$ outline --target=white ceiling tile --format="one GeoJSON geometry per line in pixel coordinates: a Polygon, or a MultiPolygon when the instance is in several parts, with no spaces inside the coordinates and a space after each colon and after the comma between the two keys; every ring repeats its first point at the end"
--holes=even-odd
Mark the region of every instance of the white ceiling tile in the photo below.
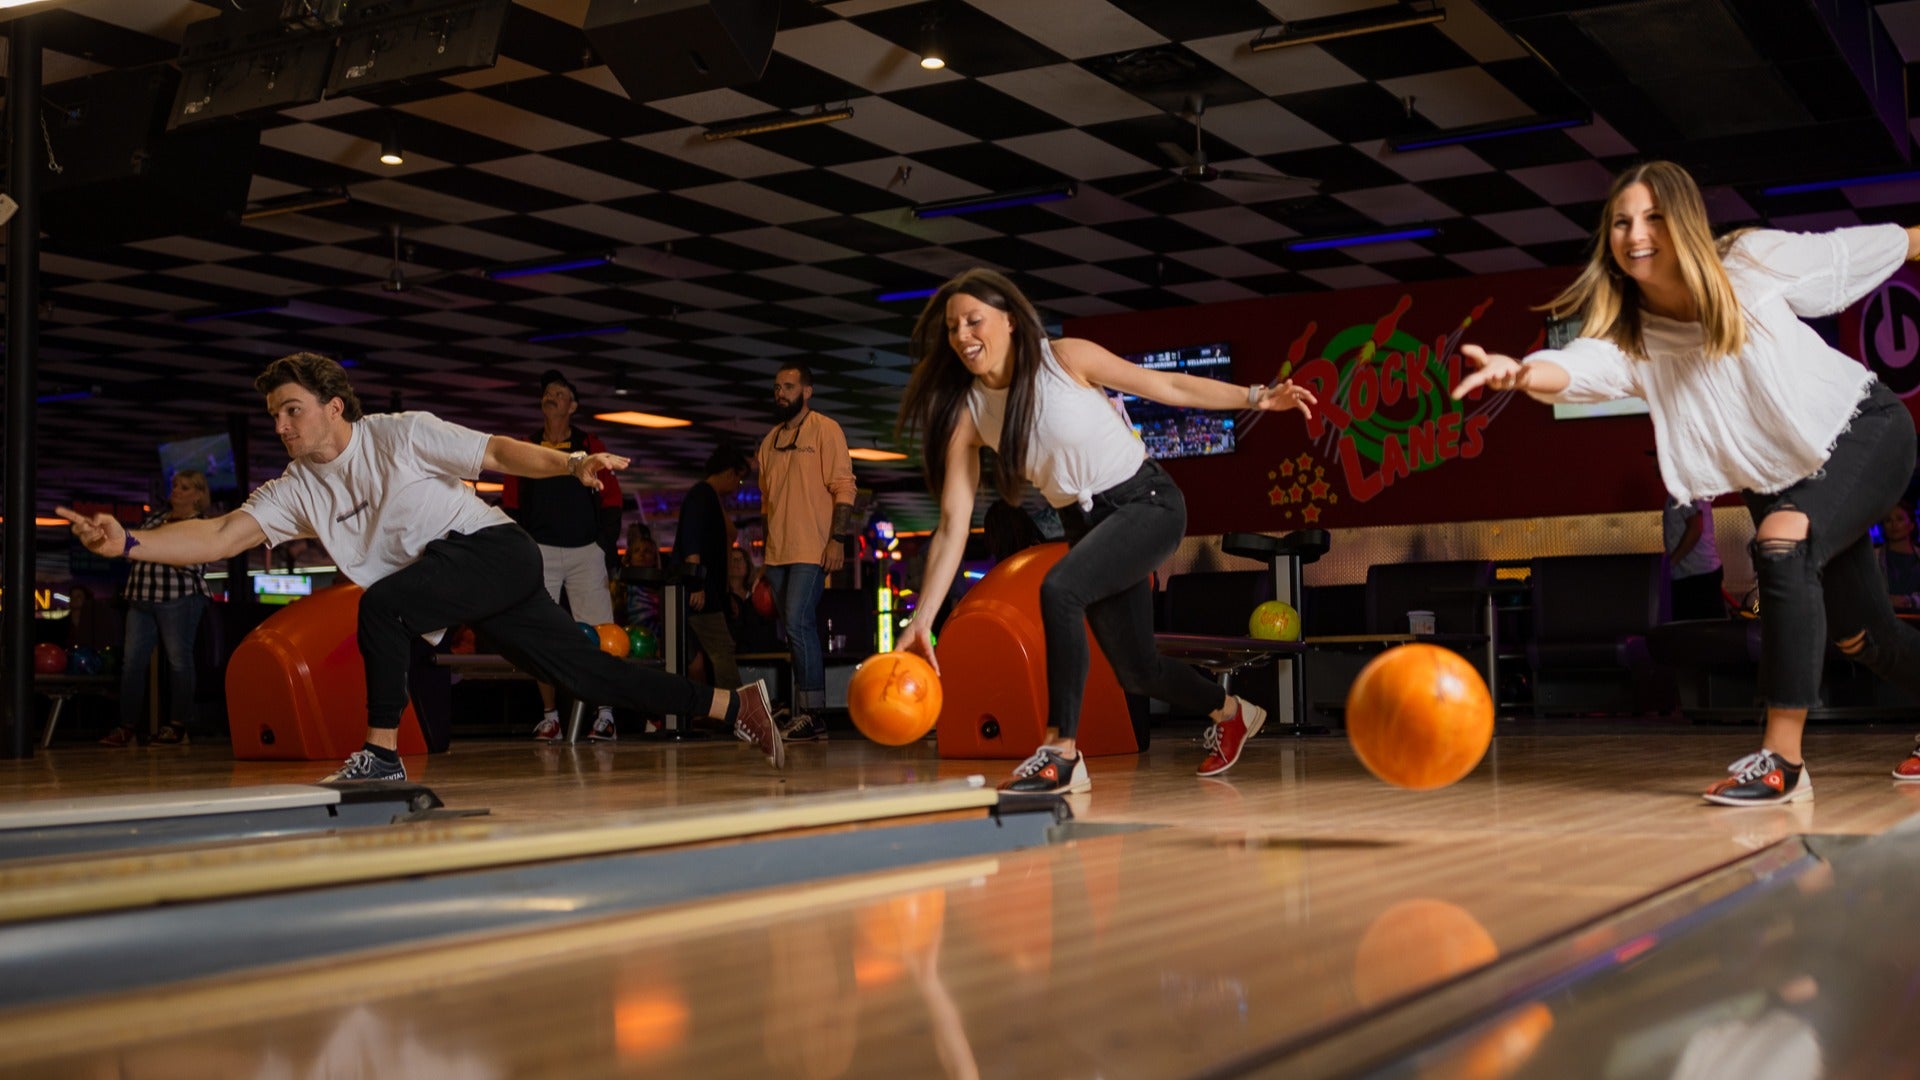
{"type": "Polygon", "coordinates": [[[1156,46],[1167,41],[1163,36],[1104,0],[967,0],[973,6],[1062,55],[1076,59],[1156,46]]]}

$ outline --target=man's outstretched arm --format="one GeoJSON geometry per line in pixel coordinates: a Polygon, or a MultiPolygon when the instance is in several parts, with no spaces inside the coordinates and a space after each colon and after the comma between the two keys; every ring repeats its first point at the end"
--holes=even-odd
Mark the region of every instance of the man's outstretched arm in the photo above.
{"type": "Polygon", "coordinates": [[[251,515],[237,510],[213,519],[188,519],[150,530],[128,530],[109,514],[82,515],[66,507],[57,507],[56,513],[71,523],[73,534],[90,552],[107,557],[127,557],[134,560],[179,565],[191,565],[219,561],[267,542],[266,534],[251,515]]]}

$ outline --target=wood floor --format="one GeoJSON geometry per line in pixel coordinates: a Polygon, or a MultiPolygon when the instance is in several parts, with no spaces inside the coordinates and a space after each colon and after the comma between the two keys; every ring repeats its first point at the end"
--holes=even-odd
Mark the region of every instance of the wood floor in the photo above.
{"type": "MultiPolygon", "coordinates": [[[[1811,735],[1806,745],[1818,798],[1791,807],[1723,810],[1700,803],[1696,792],[1753,743],[1741,734],[1505,735],[1471,777],[1438,793],[1397,792],[1368,777],[1340,739],[1257,740],[1227,779],[1196,779],[1197,742],[1176,732],[1139,757],[1095,760],[1093,793],[1072,799],[1078,821],[1172,826],[1088,836],[1065,844],[730,897],[549,931],[405,950],[62,1007],[0,1013],[0,1074],[119,1078],[236,1076],[1167,1077],[1230,1069],[1268,1046],[1308,1039],[1801,833],[1876,833],[1920,811],[1920,785],[1895,785],[1887,772],[1909,747],[1906,734],[1811,735]]],[[[1009,763],[936,761],[930,744],[892,751],[848,737],[793,748],[783,777],[737,743],[559,748],[473,742],[408,767],[452,807],[489,806],[500,823],[579,821],[644,809],[1002,773],[1009,763]]],[[[307,780],[323,770],[307,763],[234,763],[219,746],[122,751],[58,748],[25,762],[0,762],[0,801],[307,780]]]]}

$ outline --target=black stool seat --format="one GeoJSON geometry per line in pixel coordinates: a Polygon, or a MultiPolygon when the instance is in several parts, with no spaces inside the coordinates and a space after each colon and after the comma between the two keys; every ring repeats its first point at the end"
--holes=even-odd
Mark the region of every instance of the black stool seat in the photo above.
{"type": "Polygon", "coordinates": [[[1298,530],[1279,537],[1255,533],[1234,532],[1223,534],[1220,549],[1227,554],[1267,562],[1284,557],[1297,558],[1302,565],[1313,563],[1330,549],[1330,536],[1326,530],[1298,530]]]}

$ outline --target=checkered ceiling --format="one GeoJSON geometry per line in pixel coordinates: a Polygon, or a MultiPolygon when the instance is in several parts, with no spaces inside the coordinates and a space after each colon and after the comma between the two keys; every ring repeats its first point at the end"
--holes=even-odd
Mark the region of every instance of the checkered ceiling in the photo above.
{"type": "MultiPolygon", "coordinates": [[[[843,422],[854,446],[885,446],[907,369],[906,334],[920,301],[880,302],[880,292],[924,287],[973,264],[1009,270],[1053,318],[1484,273],[1578,261],[1611,171],[1649,148],[1683,157],[1687,146],[1647,136],[1645,117],[1597,114],[1589,125],[1401,154],[1389,137],[1585,109],[1563,78],[1511,34],[1513,3],[1447,0],[1445,22],[1258,53],[1248,43],[1282,19],[1312,19],[1380,7],[1366,0],[784,0],[768,71],[752,85],[642,103],[630,100],[580,31],[588,0],[515,0],[493,69],[288,108],[264,121],[250,195],[255,207],[337,188],[348,196],[337,205],[99,248],[46,240],[38,422],[40,504],[84,494],[143,496],[162,440],[225,430],[229,413],[251,413],[256,482],[285,462],[249,384],[265,359],[303,348],[343,355],[368,406],[426,409],[484,430],[520,434],[538,424],[536,376],[557,367],[582,387],[585,413],[631,408],[688,418],[693,427],[660,433],[600,425],[612,447],[635,457],[634,488],[681,490],[719,433],[761,434],[773,371],[791,357],[819,370],[816,406],[843,422]],[[915,219],[911,205],[1071,181],[1078,194],[1064,201],[959,217],[915,219]],[[1181,110],[1204,102],[1203,155],[1221,170],[1314,178],[1319,187],[1228,179],[1160,184],[1196,132],[1181,110]],[[846,121],[709,143],[706,124],[846,104],[846,121]],[[1430,239],[1296,253],[1288,240],[1436,224],[1430,239]],[[610,251],[611,263],[498,282],[481,271],[512,262],[610,251]],[[927,72],[915,62],[920,32],[937,6],[949,67],[927,72]],[[206,322],[188,316],[271,300],[284,307],[206,322]],[[390,128],[407,150],[399,168],[376,160],[390,128]]],[[[214,0],[72,0],[43,15],[49,103],[65,78],[173,60],[186,26],[223,10],[214,0]]],[[[1920,216],[1920,186],[1911,182],[1763,200],[1758,185],[1808,165],[1783,151],[1775,173],[1716,177],[1709,196],[1718,219],[1807,227],[1920,216]]],[[[933,510],[911,464],[858,466],[901,527],[930,524],[933,510]]],[[[1920,0],[1879,5],[1878,15],[1909,57],[1920,53],[1920,0]]]]}

